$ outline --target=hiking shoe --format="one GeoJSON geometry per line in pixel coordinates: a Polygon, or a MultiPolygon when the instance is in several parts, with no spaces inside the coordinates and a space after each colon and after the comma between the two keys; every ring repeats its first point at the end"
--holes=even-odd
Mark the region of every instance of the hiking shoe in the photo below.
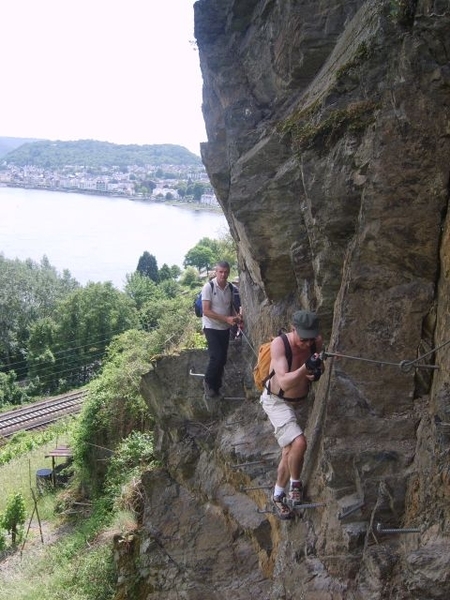
{"type": "Polygon", "coordinates": [[[293,518],[294,515],[289,507],[286,503],[286,495],[283,491],[280,495],[274,495],[273,500],[275,507],[275,511],[278,517],[282,520],[287,520],[293,518]]]}
{"type": "Polygon", "coordinates": [[[219,393],[212,389],[204,379],[203,383],[204,391],[206,398],[218,398],[220,397],[219,393]]]}
{"type": "Polygon", "coordinates": [[[289,499],[293,505],[297,504],[301,504],[301,503],[303,499],[303,487],[301,482],[293,482],[291,485],[289,493],[289,499]]]}

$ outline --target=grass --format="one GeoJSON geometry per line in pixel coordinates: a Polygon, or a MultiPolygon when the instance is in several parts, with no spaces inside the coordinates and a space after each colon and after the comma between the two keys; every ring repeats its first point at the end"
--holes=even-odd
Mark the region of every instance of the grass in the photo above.
{"type": "Polygon", "coordinates": [[[107,543],[101,538],[91,540],[88,530],[81,528],[67,533],[52,544],[43,545],[36,542],[25,547],[22,555],[18,552],[0,564],[0,569],[2,584],[0,588],[0,600],[109,600],[113,599],[115,579],[111,547],[111,542],[107,543]]]}
{"type": "Polygon", "coordinates": [[[61,504],[61,497],[66,497],[72,492],[50,489],[42,495],[37,493],[35,481],[35,470],[46,466],[44,454],[56,444],[48,444],[10,462],[0,468],[0,484],[5,492],[0,499],[2,507],[10,494],[20,492],[25,496],[27,508],[27,517],[25,525],[25,538],[14,551],[10,550],[0,557],[0,600],[111,600],[114,595],[115,577],[112,553],[112,532],[124,531],[126,527],[132,527],[132,518],[119,515],[120,522],[110,526],[104,515],[92,513],[69,522],[55,511],[55,507],[61,504]],[[31,489],[35,492],[40,522],[33,511],[34,505],[31,489]]]}
{"type": "Polygon", "coordinates": [[[10,443],[14,450],[1,449],[14,457],[0,465],[0,485],[3,492],[0,497],[0,511],[5,507],[9,497],[20,492],[25,499],[27,514],[24,529],[25,536],[15,549],[10,548],[0,555],[0,600],[112,600],[115,596],[116,576],[113,558],[113,535],[128,533],[136,528],[136,504],[140,491],[140,472],[143,467],[147,470],[153,456],[153,448],[147,435],[135,432],[118,448],[113,465],[109,496],[102,496],[92,504],[84,502],[76,504],[75,500],[83,500],[79,495],[79,487],[75,485],[55,489],[51,487],[43,493],[38,493],[36,482],[36,470],[43,468],[51,468],[51,459],[46,459],[45,454],[56,446],[65,444],[70,446],[70,430],[63,434],[55,429],[53,438],[36,434],[32,441],[22,434],[10,443]],[[32,491],[37,501],[38,522],[32,491]]]}
{"type": "MultiPolygon", "coordinates": [[[[51,459],[44,456],[58,445],[71,445],[71,423],[35,434],[20,433],[0,449],[0,511],[5,507],[10,496],[20,493],[24,497],[26,506],[25,537],[15,548],[10,548],[0,555],[0,600],[113,600],[116,589],[116,575],[113,557],[113,535],[128,533],[137,527],[137,517],[141,509],[141,473],[155,465],[152,434],[134,431],[118,444],[109,465],[101,496],[90,501],[80,494],[81,487],[74,482],[63,488],[50,488],[39,495],[36,483],[36,470],[52,467],[51,459]],[[37,500],[38,521],[32,491],[37,500]]],[[[77,435],[78,451],[81,439],[77,435]]]]}
{"type": "MultiPolygon", "coordinates": [[[[56,446],[55,442],[51,442],[32,450],[26,454],[13,459],[9,462],[0,468],[0,488],[3,492],[0,496],[0,512],[4,511],[9,496],[15,493],[21,493],[25,500],[27,513],[31,513],[34,506],[32,494],[32,488],[37,498],[39,496],[38,509],[41,514],[41,518],[47,518],[47,513],[53,510],[52,496],[47,496],[40,497],[36,485],[36,471],[43,468],[52,468],[51,458],[45,458],[45,454],[56,446]]],[[[67,443],[60,440],[59,443],[67,443]]]]}
{"type": "MultiPolygon", "coordinates": [[[[24,529],[24,538],[15,549],[9,548],[0,558],[0,600],[110,600],[114,594],[114,574],[111,536],[103,531],[108,524],[103,514],[91,514],[69,523],[54,509],[70,497],[71,491],[50,488],[42,494],[38,491],[36,483],[36,470],[52,467],[51,458],[45,458],[46,452],[60,445],[70,445],[70,438],[55,430],[53,439],[35,434],[33,443],[38,446],[26,452],[22,451],[31,443],[25,436],[20,436],[16,443],[17,456],[0,466],[0,513],[4,510],[11,495],[21,493],[25,500],[27,514],[24,529]],[[38,502],[36,514],[33,493],[38,502]]],[[[113,531],[120,531],[131,523],[131,518],[125,520],[122,514],[122,523],[117,523],[113,531]]]]}

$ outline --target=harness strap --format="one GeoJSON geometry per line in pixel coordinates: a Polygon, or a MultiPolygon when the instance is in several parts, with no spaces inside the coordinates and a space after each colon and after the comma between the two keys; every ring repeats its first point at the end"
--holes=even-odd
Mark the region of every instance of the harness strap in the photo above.
{"type": "Polygon", "coordinates": [[[286,402],[296,403],[297,402],[304,401],[307,397],[309,395],[306,395],[301,397],[295,398],[291,398],[283,397],[282,399],[286,402]]]}

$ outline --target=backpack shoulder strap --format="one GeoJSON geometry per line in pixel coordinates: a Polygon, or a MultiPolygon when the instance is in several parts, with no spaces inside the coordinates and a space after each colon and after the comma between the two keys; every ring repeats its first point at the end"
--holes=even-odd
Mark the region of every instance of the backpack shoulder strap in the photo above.
{"type": "Polygon", "coordinates": [[[285,352],[286,358],[288,363],[289,371],[291,370],[292,362],[292,349],[287,336],[283,331],[280,335],[284,343],[285,348],[285,352]]]}
{"type": "Polygon", "coordinates": [[[231,297],[230,304],[231,312],[237,314],[238,312],[238,308],[236,302],[236,297],[240,298],[239,295],[239,291],[237,287],[232,284],[232,283],[228,282],[229,287],[231,292],[231,297]]]}
{"type": "MultiPolygon", "coordinates": [[[[284,332],[280,332],[279,335],[283,341],[285,349],[285,353],[288,364],[288,370],[290,371],[292,364],[292,349],[287,336],[284,332]]],[[[276,372],[273,368],[267,379],[268,383],[267,389],[270,394],[270,380],[276,372]]],[[[284,395],[284,390],[280,388],[278,395],[282,399],[284,395]]]]}

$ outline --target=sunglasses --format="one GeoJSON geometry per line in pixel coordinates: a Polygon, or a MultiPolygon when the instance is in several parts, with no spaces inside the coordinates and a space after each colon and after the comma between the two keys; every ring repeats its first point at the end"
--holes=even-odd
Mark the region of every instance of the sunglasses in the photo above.
{"type": "Polygon", "coordinates": [[[314,338],[299,338],[300,342],[305,342],[303,343],[312,342],[316,339],[314,338]]]}

